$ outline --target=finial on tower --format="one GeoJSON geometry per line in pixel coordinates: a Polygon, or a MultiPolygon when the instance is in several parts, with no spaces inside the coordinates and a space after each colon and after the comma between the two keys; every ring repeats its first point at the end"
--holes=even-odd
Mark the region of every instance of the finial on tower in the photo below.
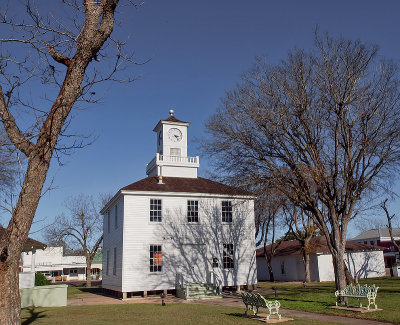
{"type": "Polygon", "coordinates": [[[174,112],[174,111],[172,108],[170,111],[169,109],[170,116],[173,116],[174,112]]]}

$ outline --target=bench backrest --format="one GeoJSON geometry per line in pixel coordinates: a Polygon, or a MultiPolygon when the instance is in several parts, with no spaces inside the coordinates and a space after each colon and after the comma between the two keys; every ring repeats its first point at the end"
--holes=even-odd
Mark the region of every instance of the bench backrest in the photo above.
{"type": "Polygon", "coordinates": [[[377,292],[379,287],[377,287],[374,285],[369,286],[367,285],[362,286],[358,284],[359,285],[354,286],[351,284],[350,283],[344,290],[345,294],[357,296],[366,296],[369,294],[375,294],[375,296],[377,292]]]}

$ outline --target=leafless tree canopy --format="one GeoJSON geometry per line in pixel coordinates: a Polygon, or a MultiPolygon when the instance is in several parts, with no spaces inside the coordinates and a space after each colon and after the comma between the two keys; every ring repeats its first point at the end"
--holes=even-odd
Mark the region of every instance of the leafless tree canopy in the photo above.
{"type": "Polygon", "coordinates": [[[388,176],[393,177],[399,169],[400,155],[400,119],[398,67],[393,62],[381,58],[376,47],[353,41],[334,39],[316,34],[314,51],[308,52],[298,49],[289,52],[288,57],[276,66],[268,65],[265,59],[258,58],[253,68],[243,75],[241,83],[234,89],[228,92],[216,114],[206,123],[210,138],[204,144],[205,151],[215,158],[216,166],[236,179],[247,175],[249,180],[260,182],[269,181],[294,204],[311,213],[316,224],[325,234],[335,262],[335,271],[338,288],[344,286],[343,256],[348,222],[355,216],[357,205],[369,192],[378,190],[388,184],[388,176]]]}
{"type": "MultiPolygon", "coordinates": [[[[13,124],[12,117],[24,120],[18,127],[23,130],[19,137],[19,149],[25,153],[28,149],[27,140],[35,144],[41,133],[43,122],[48,118],[55,99],[65,85],[65,76],[68,69],[80,53],[85,42],[91,41],[93,48],[84,65],[85,73],[77,91],[76,101],[94,103],[104,95],[104,88],[95,87],[105,81],[129,82],[135,79],[123,71],[133,62],[132,54],[125,52],[125,40],[117,40],[111,36],[104,39],[99,38],[100,33],[109,34],[114,11],[119,1],[91,1],[65,0],[53,3],[29,0],[20,2],[8,2],[0,8],[0,19],[4,38],[0,38],[0,77],[2,106],[8,109],[2,114],[5,126],[13,124]],[[23,19],[17,19],[21,12],[27,12],[23,19]],[[97,24],[99,28],[90,30],[93,24],[97,24]]],[[[55,154],[68,153],[70,149],[79,148],[90,142],[90,134],[79,134],[66,132],[72,121],[72,116],[68,116],[63,126],[55,148],[55,154]]]]}
{"type": "Polygon", "coordinates": [[[5,0],[0,3],[0,24],[2,32],[0,39],[0,118],[15,153],[24,157],[24,170],[16,201],[11,210],[12,215],[4,234],[0,241],[0,324],[20,324],[20,300],[18,286],[18,261],[36,211],[52,158],[75,148],[80,148],[87,142],[75,132],[70,135],[67,131],[73,116],[71,112],[80,101],[94,102],[102,95],[95,86],[101,82],[108,81],[126,82],[133,79],[119,73],[132,63],[131,56],[124,54],[124,40],[116,40],[113,33],[117,6],[134,4],[129,0],[113,0],[9,1],[5,0]]]}
{"type": "Polygon", "coordinates": [[[78,196],[69,198],[63,203],[66,209],[66,213],[57,217],[51,227],[46,230],[46,236],[48,241],[55,242],[62,242],[66,244],[68,248],[81,252],[86,257],[87,271],[87,286],[91,287],[91,265],[94,257],[103,239],[103,223],[102,217],[99,213],[100,209],[100,204],[96,204],[92,197],[82,194],[78,196]]]}
{"type": "Polygon", "coordinates": [[[18,168],[17,158],[13,152],[11,147],[10,142],[3,128],[0,127],[0,192],[2,195],[4,191],[8,189],[13,188],[15,178],[18,168]]]}

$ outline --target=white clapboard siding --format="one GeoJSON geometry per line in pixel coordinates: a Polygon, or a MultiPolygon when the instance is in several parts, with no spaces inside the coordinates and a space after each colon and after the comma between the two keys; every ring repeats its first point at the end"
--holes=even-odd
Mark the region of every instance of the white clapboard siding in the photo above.
{"type": "Polygon", "coordinates": [[[105,288],[117,291],[122,291],[122,258],[123,236],[123,218],[124,206],[123,197],[120,197],[114,204],[110,206],[108,211],[104,214],[103,231],[104,236],[103,239],[103,263],[102,286],[105,288]],[[114,248],[116,248],[116,275],[113,274],[114,262],[114,248]],[[108,275],[107,273],[107,254],[109,254],[109,258],[108,275]],[[110,216],[110,228],[108,231],[108,213],[110,216]],[[117,211],[117,227],[115,227],[115,214],[117,211]]]}
{"type": "Polygon", "coordinates": [[[115,277],[105,275],[106,266],[103,264],[103,287],[124,292],[152,290],[171,289],[175,288],[175,277],[177,272],[182,272],[187,280],[204,282],[207,270],[212,270],[217,273],[225,286],[254,284],[257,278],[254,239],[254,204],[252,199],[244,200],[233,200],[229,197],[197,195],[168,194],[156,192],[152,195],[139,195],[133,191],[132,195],[125,194],[123,206],[124,210],[124,224],[123,235],[115,236],[107,233],[107,212],[105,216],[105,232],[103,263],[106,261],[106,251],[110,249],[110,264],[112,264],[112,253],[114,244],[123,249],[122,272],[115,277]],[[149,248],[151,244],[162,245],[163,261],[163,271],[159,273],[151,273],[149,266],[149,248]],[[187,199],[200,201],[199,224],[191,224],[186,221],[187,199]],[[234,243],[234,250],[235,270],[223,270],[223,243],[234,243]],[[163,222],[159,223],[150,222],[150,198],[162,200],[163,222]],[[232,224],[223,224],[220,214],[221,200],[230,200],[234,203],[232,224]],[[211,265],[213,256],[219,259],[219,267],[212,269],[211,265]]]}

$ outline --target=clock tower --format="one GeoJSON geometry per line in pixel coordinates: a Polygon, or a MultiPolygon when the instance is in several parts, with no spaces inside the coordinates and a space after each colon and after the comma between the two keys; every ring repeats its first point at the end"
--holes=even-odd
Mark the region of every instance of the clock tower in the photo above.
{"type": "Polygon", "coordinates": [[[187,152],[187,129],[190,123],[181,121],[174,116],[174,110],[169,111],[170,116],[164,120],[160,120],[153,130],[157,135],[157,149],[156,156],[151,162],[147,164],[146,173],[149,176],[177,177],[192,178],[197,178],[197,170],[199,166],[199,157],[188,157],[187,152]]]}

